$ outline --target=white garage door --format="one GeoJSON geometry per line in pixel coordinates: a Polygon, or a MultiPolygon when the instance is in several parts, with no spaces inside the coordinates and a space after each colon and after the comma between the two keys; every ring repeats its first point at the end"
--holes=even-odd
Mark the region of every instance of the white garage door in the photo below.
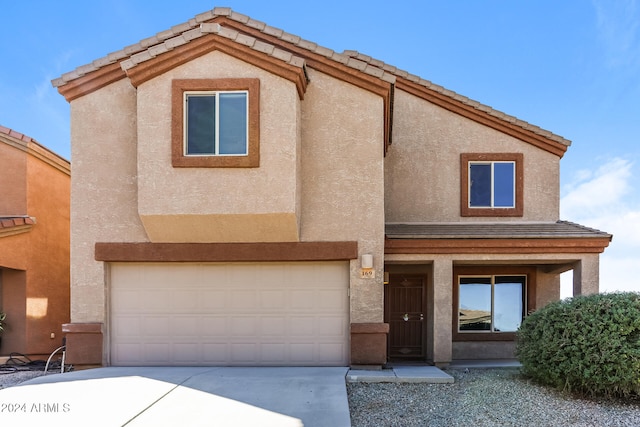
{"type": "Polygon", "coordinates": [[[349,324],[348,284],[349,280],[348,262],[300,262],[296,263],[234,263],[230,264],[124,263],[111,265],[110,295],[110,349],[112,365],[252,365],[344,366],[348,364],[349,324]]]}

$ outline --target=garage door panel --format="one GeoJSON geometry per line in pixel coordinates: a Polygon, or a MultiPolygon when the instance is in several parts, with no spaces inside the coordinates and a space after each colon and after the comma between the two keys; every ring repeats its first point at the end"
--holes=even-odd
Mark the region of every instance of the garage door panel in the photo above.
{"type": "Polygon", "coordinates": [[[111,364],[116,365],[344,365],[348,364],[348,287],[349,271],[347,262],[319,262],[311,263],[215,264],[111,264],[111,364]]]}
{"type": "Polygon", "coordinates": [[[201,297],[199,300],[200,304],[199,307],[205,312],[209,312],[222,309],[225,307],[226,297],[227,292],[223,290],[208,289],[201,291],[201,297]]]}

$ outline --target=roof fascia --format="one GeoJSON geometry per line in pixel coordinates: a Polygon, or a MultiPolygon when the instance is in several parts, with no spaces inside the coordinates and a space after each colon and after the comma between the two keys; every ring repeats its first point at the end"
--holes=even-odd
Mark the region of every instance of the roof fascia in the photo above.
{"type": "Polygon", "coordinates": [[[391,142],[391,136],[392,118],[391,113],[393,84],[382,79],[316,53],[275,36],[266,33],[225,16],[219,16],[209,21],[235,30],[282,49],[305,59],[307,66],[335,78],[346,82],[373,93],[382,97],[384,105],[384,153],[385,155],[391,142]]]}
{"type": "Polygon", "coordinates": [[[69,102],[83,96],[88,94],[126,77],[124,70],[120,67],[120,62],[114,62],[71,81],[62,85],[57,88],[59,93],[69,102]]]}
{"type": "Polygon", "coordinates": [[[396,81],[396,88],[402,90],[452,112],[516,138],[549,152],[562,158],[568,147],[563,144],[545,137],[541,135],[477,109],[472,106],[442,94],[434,90],[401,77],[398,77],[396,81]]]}
{"type": "Polygon", "coordinates": [[[479,253],[494,254],[540,254],[563,253],[602,253],[609,244],[610,238],[572,238],[538,239],[385,239],[385,254],[475,254],[479,253]]]}
{"type": "Polygon", "coordinates": [[[303,68],[288,64],[281,60],[255,50],[236,42],[214,34],[207,34],[155,57],[126,70],[126,74],[134,87],[135,87],[176,67],[212,51],[220,51],[248,63],[291,81],[296,85],[299,97],[303,100],[307,84],[307,79],[303,68]]]}

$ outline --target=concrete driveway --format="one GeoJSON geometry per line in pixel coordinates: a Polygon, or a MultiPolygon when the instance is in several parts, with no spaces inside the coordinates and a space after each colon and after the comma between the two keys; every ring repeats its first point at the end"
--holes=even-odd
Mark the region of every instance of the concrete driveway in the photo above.
{"type": "Polygon", "coordinates": [[[279,367],[266,368],[214,367],[108,367],[39,377],[15,387],[0,390],[0,424],[5,425],[20,425],[111,426],[260,426],[264,427],[275,426],[336,427],[351,426],[345,382],[346,367],[331,368],[279,367]]]}

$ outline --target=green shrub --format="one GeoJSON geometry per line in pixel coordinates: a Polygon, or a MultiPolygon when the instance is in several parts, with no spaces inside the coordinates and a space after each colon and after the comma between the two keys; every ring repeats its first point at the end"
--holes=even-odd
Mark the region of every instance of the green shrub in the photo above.
{"type": "Polygon", "coordinates": [[[518,332],[516,354],[521,363],[524,374],[544,384],[593,397],[624,397],[640,395],[640,293],[612,293],[577,297],[552,303],[533,313],[524,320],[518,332]]]}

